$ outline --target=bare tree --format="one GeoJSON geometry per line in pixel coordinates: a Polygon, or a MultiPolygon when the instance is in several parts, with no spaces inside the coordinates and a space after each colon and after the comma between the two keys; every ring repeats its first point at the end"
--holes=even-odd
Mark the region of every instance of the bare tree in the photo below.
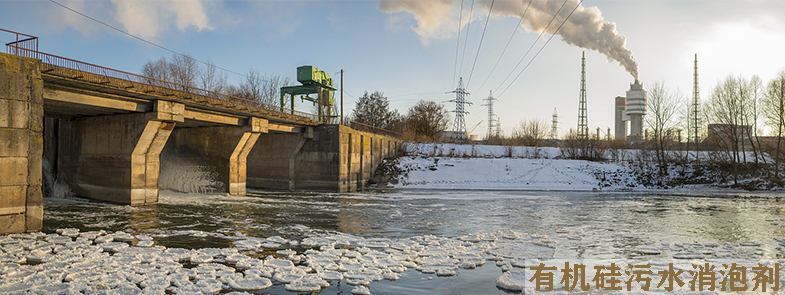
{"type": "Polygon", "coordinates": [[[738,184],[738,167],[743,158],[744,146],[745,125],[745,113],[747,112],[745,103],[748,99],[749,93],[746,81],[742,77],[736,78],[729,76],[724,82],[716,86],[711,95],[711,98],[707,106],[708,112],[708,116],[715,124],[713,128],[709,130],[709,136],[712,140],[721,150],[725,152],[725,158],[732,164],[733,170],[734,184],[738,184]]]}
{"type": "Polygon", "coordinates": [[[202,89],[207,90],[212,92],[221,93],[225,92],[225,88],[228,86],[227,77],[225,73],[218,72],[216,67],[212,60],[208,60],[207,65],[204,71],[202,71],[199,77],[201,84],[202,89]]]}
{"type": "Polygon", "coordinates": [[[276,74],[272,74],[262,78],[261,92],[260,101],[266,104],[274,106],[278,105],[280,102],[280,90],[282,87],[291,85],[293,82],[291,78],[276,74]]]}
{"type": "Polygon", "coordinates": [[[242,81],[240,87],[243,93],[243,98],[247,99],[261,102],[262,98],[262,92],[264,80],[260,72],[253,68],[251,68],[248,73],[242,81]]]}
{"type": "Polygon", "coordinates": [[[169,63],[169,68],[171,81],[175,83],[180,84],[179,89],[185,92],[190,92],[191,88],[196,88],[197,84],[197,78],[199,77],[201,70],[196,60],[186,53],[181,55],[175,54],[169,63]]]}
{"type": "Polygon", "coordinates": [[[512,138],[520,144],[525,146],[540,147],[545,139],[547,138],[549,130],[548,125],[545,121],[538,119],[533,119],[520,122],[518,126],[513,128],[512,138]]]}
{"type": "Polygon", "coordinates": [[[781,70],[778,74],[769,84],[765,92],[767,94],[762,97],[762,112],[768,125],[774,129],[773,131],[776,135],[776,147],[774,155],[775,163],[775,178],[779,178],[779,170],[781,154],[782,138],[785,131],[785,70],[781,70]]]}
{"type": "Polygon", "coordinates": [[[647,125],[653,132],[653,144],[661,176],[667,172],[665,164],[667,160],[666,147],[672,139],[670,130],[676,125],[675,115],[684,98],[682,94],[678,91],[674,94],[670,93],[662,81],[656,81],[648,93],[647,106],[649,112],[644,118],[647,125]]]}
{"type": "Polygon", "coordinates": [[[166,81],[170,81],[170,76],[169,63],[163,56],[159,59],[154,61],[150,60],[143,65],[142,70],[142,76],[153,78],[148,80],[148,84],[158,86],[165,86],[160,82],[152,79],[154,79],[166,81]]]}
{"type": "Polygon", "coordinates": [[[570,129],[568,133],[564,138],[559,147],[562,153],[566,158],[596,161],[604,159],[607,149],[604,141],[589,138],[588,139],[578,134],[574,129],[570,129]]]}
{"type": "Polygon", "coordinates": [[[748,86],[750,94],[749,97],[747,112],[745,114],[745,125],[749,125],[752,127],[743,129],[748,132],[745,137],[749,138],[750,146],[753,152],[754,160],[756,164],[761,160],[766,164],[766,158],[761,156],[762,154],[759,133],[759,123],[758,119],[761,115],[761,107],[760,105],[764,90],[761,79],[758,75],[754,75],[749,81],[748,86]]]}
{"type": "Polygon", "coordinates": [[[407,125],[409,129],[415,132],[415,136],[428,140],[432,140],[442,132],[447,130],[449,122],[449,115],[444,106],[432,101],[420,101],[409,109],[407,117],[407,125]]]}

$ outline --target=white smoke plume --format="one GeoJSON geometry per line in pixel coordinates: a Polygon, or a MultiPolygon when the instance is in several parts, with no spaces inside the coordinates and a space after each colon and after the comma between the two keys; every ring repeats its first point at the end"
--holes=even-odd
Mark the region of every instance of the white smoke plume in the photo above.
{"type": "MultiPolygon", "coordinates": [[[[638,78],[638,66],[630,50],[626,48],[626,38],[618,34],[615,23],[606,21],[597,7],[585,7],[579,4],[579,0],[568,0],[561,10],[563,1],[545,0],[532,0],[522,25],[525,29],[540,32],[544,30],[548,33],[559,35],[564,42],[583,48],[596,51],[618,62],[636,79],[638,78]],[[553,16],[558,12],[557,18],[548,26],[553,16]],[[569,16],[567,22],[559,29],[559,25],[569,16]]],[[[405,12],[412,14],[418,23],[411,28],[421,37],[424,43],[431,39],[441,39],[455,36],[461,0],[445,0],[433,1],[411,0],[382,0],[377,9],[388,13],[405,12]]],[[[494,3],[492,15],[498,17],[521,17],[529,4],[526,0],[517,0],[511,1],[501,0],[494,3]]],[[[485,11],[486,16],[491,2],[490,0],[476,0],[485,11]]],[[[466,20],[468,12],[465,8],[463,20],[466,20]]]]}

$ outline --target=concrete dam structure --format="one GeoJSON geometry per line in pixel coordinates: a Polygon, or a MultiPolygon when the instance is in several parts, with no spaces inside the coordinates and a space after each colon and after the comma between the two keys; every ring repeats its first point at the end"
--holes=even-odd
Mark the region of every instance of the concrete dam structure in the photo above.
{"type": "Polygon", "coordinates": [[[42,186],[42,158],[48,159],[55,176],[67,183],[76,196],[114,203],[136,205],[158,203],[162,154],[194,161],[214,172],[219,191],[235,195],[244,195],[247,187],[264,189],[346,191],[361,189],[384,158],[395,155],[401,142],[394,134],[372,129],[362,130],[341,125],[324,124],[311,115],[250,101],[244,101],[210,92],[79,62],[35,51],[0,55],[0,233],[21,232],[41,229],[43,213],[42,186]]]}

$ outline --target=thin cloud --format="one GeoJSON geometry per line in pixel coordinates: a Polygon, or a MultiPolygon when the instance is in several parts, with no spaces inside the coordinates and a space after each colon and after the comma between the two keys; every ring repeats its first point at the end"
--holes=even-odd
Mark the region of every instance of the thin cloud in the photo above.
{"type": "Polygon", "coordinates": [[[202,2],[198,0],[143,1],[119,0],[110,1],[115,5],[116,10],[115,15],[116,20],[130,33],[145,38],[153,38],[158,37],[165,33],[172,25],[182,32],[193,27],[197,31],[208,30],[212,30],[202,2]]]}

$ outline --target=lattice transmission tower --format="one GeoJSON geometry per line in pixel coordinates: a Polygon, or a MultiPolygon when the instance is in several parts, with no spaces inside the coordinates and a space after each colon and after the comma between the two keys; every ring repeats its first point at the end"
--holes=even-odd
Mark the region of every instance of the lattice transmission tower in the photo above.
{"type": "Polygon", "coordinates": [[[493,111],[493,101],[497,100],[496,98],[492,97],[492,91],[490,91],[489,94],[488,98],[484,99],[482,99],[488,101],[487,104],[483,104],[482,106],[487,106],[488,108],[488,128],[486,136],[486,140],[490,138],[494,135],[498,136],[498,134],[494,134],[494,127],[495,129],[497,125],[496,123],[497,121],[496,116],[493,111]]]}
{"type": "MultiPolygon", "coordinates": [[[[468,104],[471,105],[472,103],[467,101],[466,97],[469,93],[463,88],[462,77],[461,77],[458,84],[457,89],[446,93],[456,93],[456,98],[447,102],[455,102],[456,106],[455,110],[452,111],[455,113],[455,119],[453,127],[454,134],[466,134],[466,128],[464,115],[470,113],[466,111],[464,105],[468,104]]],[[[465,136],[462,135],[456,139],[463,140],[465,136]]]]}
{"type": "Polygon", "coordinates": [[[552,118],[552,124],[551,128],[550,137],[552,139],[557,139],[558,137],[558,131],[557,127],[558,121],[558,117],[557,113],[556,108],[554,108],[554,112],[552,118]]]}
{"type": "Polygon", "coordinates": [[[579,139],[587,140],[589,138],[589,134],[587,118],[587,107],[586,96],[585,73],[585,52],[582,53],[581,72],[580,97],[579,106],[578,131],[577,129],[579,139]]]}
{"type": "Polygon", "coordinates": [[[695,149],[696,151],[695,158],[697,162],[699,159],[700,127],[699,113],[700,101],[699,85],[698,74],[698,65],[697,54],[696,52],[694,63],[694,71],[693,94],[693,103],[692,107],[693,117],[693,132],[692,136],[695,144],[695,149]]]}

